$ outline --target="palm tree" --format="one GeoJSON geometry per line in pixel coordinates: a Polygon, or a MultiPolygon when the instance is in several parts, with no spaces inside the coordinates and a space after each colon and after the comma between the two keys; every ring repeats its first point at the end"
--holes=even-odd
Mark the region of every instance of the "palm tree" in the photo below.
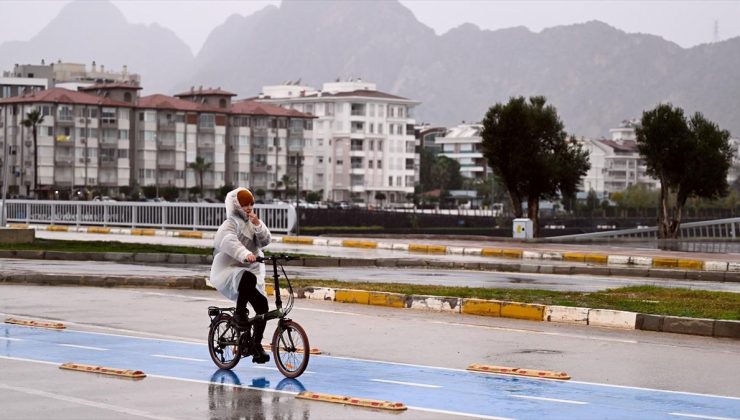
{"type": "Polygon", "coordinates": [[[20,123],[27,128],[31,128],[33,139],[34,161],[34,179],[33,186],[34,184],[35,197],[38,193],[38,156],[37,133],[37,126],[43,122],[44,118],[39,109],[33,109],[27,113],[26,118],[20,123]]]}
{"type": "Polygon", "coordinates": [[[204,172],[209,171],[212,167],[212,162],[206,162],[204,158],[200,156],[197,156],[194,162],[192,162],[187,166],[194,170],[199,176],[199,186],[202,197],[203,193],[203,180],[204,172]]]}

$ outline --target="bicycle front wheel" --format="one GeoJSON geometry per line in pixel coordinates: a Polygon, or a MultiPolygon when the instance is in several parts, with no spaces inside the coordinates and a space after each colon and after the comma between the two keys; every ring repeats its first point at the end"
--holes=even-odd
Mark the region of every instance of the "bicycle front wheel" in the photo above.
{"type": "Polygon", "coordinates": [[[210,355],[214,363],[221,369],[231,369],[239,363],[241,356],[239,339],[240,337],[238,332],[231,324],[231,317],[227,315],[222,315],[219,319],[212,324],[209,330],[208,343],[208,347],[210,355]]]}
{"type": "Polygon", "coordinates": [[[289,378],[295,378],[301,375],[305,370],[308,364],[310,353],[310,348],[307,335],[302,327],[294,321],[290,320],[280,322],[274,333],[271,345],[275,361],[279,371],[285,376],[289,378]]]}

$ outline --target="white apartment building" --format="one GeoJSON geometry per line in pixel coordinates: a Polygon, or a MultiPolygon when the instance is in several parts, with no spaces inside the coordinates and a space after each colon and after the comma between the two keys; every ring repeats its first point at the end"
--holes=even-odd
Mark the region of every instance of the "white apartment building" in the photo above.
{"type": "Polygon", "coordinates": [[[643,184],[652,189],[660,187],[659,181],[646,174],[646,166],[639,154],[636,141],[635,128],[638,122],[635,120],[625,121],[617,128],[610,129],[611,139],[580,139],[589,156],[591,167],[582,182],[582,191],[587,192],[593,190],[601,197],[607,197],[614,192],[620,192],[633,185],[643,184]]]}
{"type": "Polygon", "coordinates": [[[104,65],[98,65],[93,61],[89,69],[83,63],[70,63],[59,61],[47,65],[43,59],[40,64],[16,64],[12,71],[5,71],[2,76],[38,79],[47,81],[48,87],[60,87],[75,90],[80,86],[87,86],[97,84],[122,83],[131,84],[139,86],[142,82],[139,74],[129,73],[126,64],[122,67],[121,71],[107,70],[104,65]]]}
{"type": "Polygon", "coordinates": [[[129,169],[130,129],[132,105],[111,99],[59,88],[54,88],[29,94],[0,100],[0,120],[2,124],[0,131],[0,146],[8,145],[10,152],[8,163],[12,169],[8,185],[18,194],[29,195],[35,190],[40,195],[48,195],[51,190],[63,189],[70,191],[80,187],[101,186],[117,188],[129,185],[129,169]],[[21,124],[30,111],[35,109],[39,110],[45,119],[37,129],[37,153],[35,157],[32,131],[21,124]]]}
{"type": "Polygon", "coordinates": [[[407,195],[413,193],[415,184],[417,154],[415,150],[414,121],[410,112],[420,102],[378,91],[374,83],[353,80],[341,82],[324,83],[321,90],[295,84],[265,86],[257,101],[275,104],[286,108],[315,116],[312,137],[307,137],[303,149],[305,158],[303,162],[302,188],[315,191],[323,191],[323,199],[335,201],[352,201],[357,203],[376,204],[375,194],[382,193],[386,196],[385,204],[398,205],[408,202],[407,195]]]}
{"type": "Polygon", "coordinates": [[[45,79],[39,79],[23,77],[5,76],[0,77],[0,99],[34,93],[48,88],[48,81],[45,79]]]}
{"type": "Polygon", "coordinates": [[[481,132],[484,127],[480,124],[467,124],[463,123],[455,127],[448,129],[443,137],[437,137],[435,141],[441,148],[441,155],[448,157],[455,160],[460,163],[460,171],[463,177],[471,179],[479,179],[486,178],[491,171],[482,152],[482,141],[481,132]]]}
{"type": "Polygon", "coordinates": [[[138,85],[122,83],[108,83],[83,88],[85,92],[56,88],[0,100],[0,148],[7,142],[10,146],[9,163],[12,169],[9,185],[10,194],[30,195],[30,191],[38,191],[38,196],[52,198],[51,191],[63,190],[65,196],[82,188],[105,187],[112,196],[129,189],[147,186],[176,187],[182,197],[187,195],[186,190],[200,185],[201,174],[188,166],[200,156],[210,167],[202,172],[204,196],[213,196],[216,189],[228,184],[265,190],[268,199],[285,192],[287,186],[274,182],[300,168],[290,162],[300,161],[304,136],[311,137],[312,116],[272,105],[246,101],[232,104],[231,98],[234,94],[217,89],[194,89],[176,96],[154,95],[138,98],[138,85]],[[35,186],[32,131],[22,126],[21,122],[32,109],[39,109],[45,119],[38,128],[38,178],[35,186]],[[268,138],[278,146],[268,145],[268,138]]]}

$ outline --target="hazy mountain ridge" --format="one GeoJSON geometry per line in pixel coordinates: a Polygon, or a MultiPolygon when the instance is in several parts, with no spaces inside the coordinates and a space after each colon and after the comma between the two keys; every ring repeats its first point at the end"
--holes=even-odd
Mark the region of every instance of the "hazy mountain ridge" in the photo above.
{"type": "Polygon", "coordinates": [[[212,31],[196,58],[172,32],[160,27],[128,24],[112,3],[73,2],[39,34],[28,42],[10,42],[0,45],[0,67],[11,70],[14,63],[39,63],[41,58],[89,63],[93,60],[114,70],[127,63],[130,72],[141,73],[145,92],[174,94],[194,86],[222,87],[244,98],[258,94],[263,86],[301,79],[301,83],[319,88],[323,82],[353,77],[377,83],[378,89],[423,102],[414,112],[416,120],[442,125],[481,120],[489,106],[513,96],[545,95],[558,110],[568,131],[579,136],[604,136],[623,119],[641,117],[641,112],[667,100],[691,113],[699,111],[740,137],[740,115],[738,111],[740,55],[740,38],[685,49],[654,35],[630,34],[598,21],[549,28],[537,33],[521,26],[491,31],[466,23],[438,36],[397,1],[311,1],[284,0],[279,7],[271,6],[248,16],[233,15],[212,31]],[[68,25],[84,13],[91,23],[87,25],[68,25]]]}
{"type": "Polygon", "coordinates": [[[86,2],[73,2],[64,7],[58,16],[33,38],[27,41],[16,41],[0,44],[0,69],[12,71],[14,64],[40,64],[43,58],[47,64],[60,60],[64,62],[83,63],[89,67],[94,60],[98,66],[104,65],[107,70],[120,72],[125,64],[129,72],[141,74],[145,91],[168,89],[173,84],[172,75],[191,66],[194,58],[188,46],[170,30],[157,25],[131,24],[127,22],[119,9],[109,2],[86,2]]]}

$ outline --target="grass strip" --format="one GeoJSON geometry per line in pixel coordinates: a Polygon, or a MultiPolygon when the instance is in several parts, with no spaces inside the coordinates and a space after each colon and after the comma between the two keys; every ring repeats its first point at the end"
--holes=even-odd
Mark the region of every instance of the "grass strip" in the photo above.
{"type": "Polygon", "coordinates": [[[576,307],[583,307],[629,311],[648,314],[728,320],[740,320],[740,293],[706,291],[681,288],[667,288],[652,286],[635,286],[612,289],[596,292],[566,292],[543,290],[499,289],[459,287],[447,287],[392,283],[348,282],[343,281],[319,279],[294,279],[290,281],[294,288],[303,287],[323,287],[353,289],[399,293],[409,295],[428,295],[449,297],[474,298],[576,307]]]}
{"type": "Polygon", "coordinates": [[[31,243],[20,243],[16,244],[0,243],[0,249],[5,250],[59,251],[62,252],[118,252],[141,253],[171,253],[180,254],[211,255],[213,247],[199,247],[177,246],[153,244],[131,243],[112,241],[89,241],[59,240],[41,239],[37,238],[31,243]]]}

